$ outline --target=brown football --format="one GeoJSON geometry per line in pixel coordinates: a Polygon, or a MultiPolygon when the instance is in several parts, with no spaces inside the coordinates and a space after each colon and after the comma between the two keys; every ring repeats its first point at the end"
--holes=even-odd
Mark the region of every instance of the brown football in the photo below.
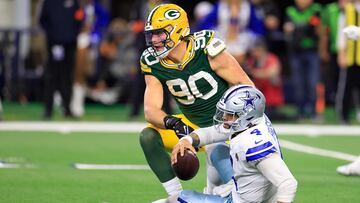
{"type": "Polygon", "coordinates": [[[172,165],[174,171],[178,178],[182,180],[189,180],[193,178],[197,173],[199,169],[199,161],[197,157],[194,153],[189,150],[186,150],[183,156],[180,156],[180,153],[177,154],[177,161],[176,163],[172,165]]]}

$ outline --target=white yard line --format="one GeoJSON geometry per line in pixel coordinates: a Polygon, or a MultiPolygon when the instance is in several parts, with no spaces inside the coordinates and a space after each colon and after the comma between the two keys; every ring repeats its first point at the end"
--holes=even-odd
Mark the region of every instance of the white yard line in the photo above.
{"type": "Polygon", "coordinates": [[[12,164],[8,163],[0,162],[0,169],[5,168],[19,168],[22,166],[19,164],[12,164]]]}
{"type": "Polygon", "coordinates": [[[280,144],[282,148],[286,148],[292,150],[305,153],[318,155],[320,156],[327,157],[344,160],[351,161],[353,161],[357,159],[359,157],[357,156],[345,153],[335,151],[331,150],[327,150],[319,148],[313,147],[284,140],[280,139],[280,144]]]}
{"type": "Polygon", "coordinates": [[[34,131],[57,132],[140,132],[146,125],[146,123],[139,123],[117,122],[0,122],[0,131],[34,131]]]}
{"type": "MultiPolygon", "coordinates": [[[[26,132],[33,131],[56,132],[66,133],[77,132],[92,132],[113,133],[120,132],[139,133],[146,125],[146,123],[134,122],[129,123],[127,122],[10,122],[4,121],[6,122],[0,122],[0,131],[22,131],[26,132]]],[[[279,135],[295,135],[318,136],[360,136],[360,126],[346,126],[324,125],[308,125],[286,124],[275,124],[274,127],[279,135]]],[[[350,161],[354,161],[357,157],[357,156],[340,152],[312,147],[284,140],[281,140],[281,146],[288,149],[300,152],[350,161]]],[[[78,169],[87,170],[149,170],[148,165],[122,165],[84,164],[78,163],[73,166],[78,169]]],[[[0,168],[7,168],[30,167],[24,164],[20,164],[1,162],[0,160],[0,168]]]]}
{"type": "MultiPolygon", "coordinates": [[[[78,132],[94,132],[111,133],[122,132],[139,133],[146,125],[146,123],[136,122],[5,122],[0,122],[0,131],[34,131],[57,132],[65,133],[78,132]]],[[[326,135],[331,136],[335,135],[360,136],[360,126],[347,126],[325,125],[309,125],[287,124],[275,124],[274,126],[278,134],[283,135],[298,135],[317,136],[326,135]]]]}
{"type": "Polygon", "coordinates": [[[150,170],[149,166],[147,165],[134,165],[116,164],[88,164],[80,163],[76,163],[72,165],[75,169],[86,170],[150,170]]]}
{"type": "Polygon", "coordinates": [[[15,163],[11,163],[1,162],[0,160],[0,169],[7,169],[22,168],[35,168],[35,165],[31,164],[23,164],[15,163]]]}

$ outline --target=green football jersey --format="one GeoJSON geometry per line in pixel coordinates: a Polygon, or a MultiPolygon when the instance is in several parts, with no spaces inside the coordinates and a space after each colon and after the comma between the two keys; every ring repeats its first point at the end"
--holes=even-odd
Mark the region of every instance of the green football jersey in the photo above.
{"type": "Polygon", "coordinates": [[[214,31],[204,30],[190,35],[188,39],[188,46],[186,54],[186,59],[181,65],[172,63],[171,61],[159,60],[151,55],[147,50],[144,51],[140,60],[142,70],[144,74],[150,74],[154,76],[162,83],[164,90],[167,90],[175,99],[182,113],[193,123],[201,127],[207,127],[213,124],[213,118],[216,108],[216,104],[228,87],[228,83],[217,75],[211,68],[205,48],[212,39],[214,35],[214,31]]]}

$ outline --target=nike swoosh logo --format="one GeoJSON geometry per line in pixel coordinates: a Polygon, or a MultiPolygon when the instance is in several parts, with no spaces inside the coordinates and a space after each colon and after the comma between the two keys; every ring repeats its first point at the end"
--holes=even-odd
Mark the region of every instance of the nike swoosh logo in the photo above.
{"type": "Polygon", "coordinates": [[[261,141],[255,141],[255,144],[258,144],[264,140],[259,140],[261,141]]]}
{"type": "Polygon", "coordinates": [[[183,126],[184,130],[185,133],[188,134],[188,128],[185,126],[183,126]]]}

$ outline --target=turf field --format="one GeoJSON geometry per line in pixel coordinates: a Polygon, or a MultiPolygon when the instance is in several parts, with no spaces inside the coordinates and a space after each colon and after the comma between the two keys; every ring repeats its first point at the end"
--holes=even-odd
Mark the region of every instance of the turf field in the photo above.
{"type": "MultiPolygon", "coordinates": [[[[73,163],[112,164],[141,165],[147,164],[139,146],[137,133],[109,133],[69,132],[65,133],[53,132],[36,132],[0,131],[0,159],[5,165],[19,168],[0,168],[0,202],[9,203],[69,202],[74,203],[116,203],[120,202],[129,203],[149,202],[166,196],[165,192],[150,170],[78,170],[73,167],[73,163]]],[[[360,202],[360,177],[344,177],[336,174],[335,170],[337,166],[347,163],[349,161],[289,150],[283,148],[283,152],[286,162],[299,182],[298,191],[295,202],[321,203],[354,202],[360,202]]],[[[354,155],[359,154],[360,136],[322,136],[316,137],[280,135],[280,139],[328,150],[332,150],[354,155]]],[[[204,158],[201,153],[200,157],[202,161],[200,171],[195,179],[183,184],[184,188],[201,191],[205,184],[204,158]]]]}

